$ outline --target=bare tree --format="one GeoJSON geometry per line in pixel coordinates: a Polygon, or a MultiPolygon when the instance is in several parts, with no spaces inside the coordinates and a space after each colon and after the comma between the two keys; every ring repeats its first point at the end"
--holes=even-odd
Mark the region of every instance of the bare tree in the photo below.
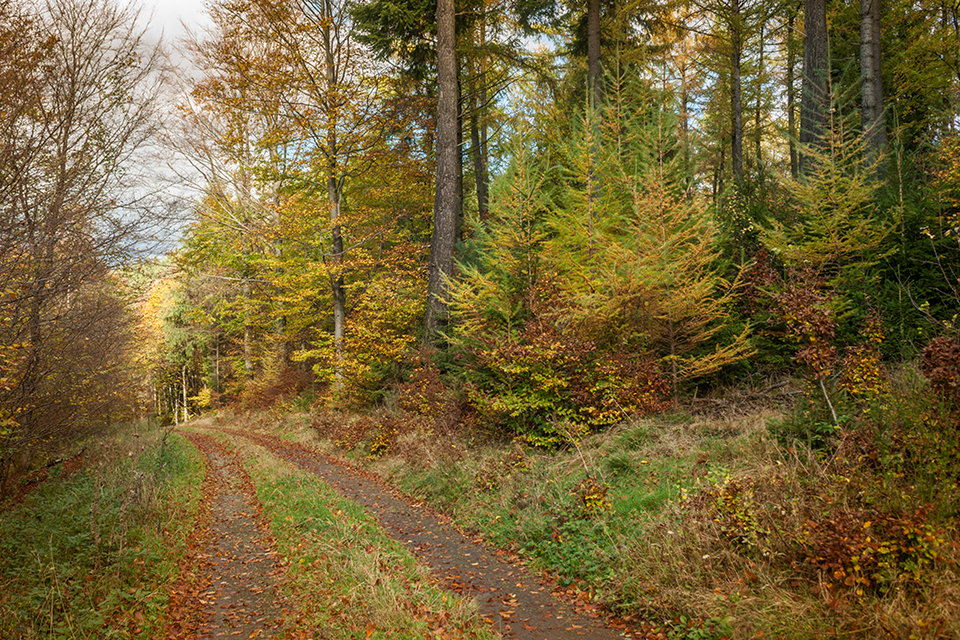
{"type": "Polygon", "coordinates": [[[25,457],[41,443],[61,443],[79,435],[110,412],[110,401],[120,389],[117,377],[125,366],[123,309],[116,269],[137,249],[146,218],[145,193],[136,182],[138,159],[156,130],[153,106],[158,84],[158,55],[146,45],[133,8],[116,8],[109,0],[49,0],[26,5],[7,1],[0,4],[0,29],[3,33],[0,64],[0,150],[0,208],[4,222],[0,230],[0,342],[14,350],[5,353],[0,390],[0,466],[8,476],[14,461],[25,457]]]}

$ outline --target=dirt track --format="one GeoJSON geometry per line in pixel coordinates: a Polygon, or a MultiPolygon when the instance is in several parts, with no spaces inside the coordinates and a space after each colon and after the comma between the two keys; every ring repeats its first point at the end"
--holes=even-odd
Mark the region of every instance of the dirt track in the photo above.
{"type": "Polygon", "coordinates": [[[209,436],[189,432],[186,437],[203,453],[206,464],[203,513],[182,566],[180,582],[171,589],[170,597],[168,637],[181,639],[206,638],[271,638],[287,634],[285,606],[280,591],[281,571],[267,525],[261,517],[253,486],[238,460],[209,436]]]}
{"type": "Polygon", "coordinates": [[[442,584],[463,595],[475,598],[479,606],[480,615],[505,637],[526,640],[585,638],[600,640],[631,637],[618,622],[588,602],[579,602],[576,608],[554,596],[550,585],[521,565],[510,561],[507,553],[489,548],[477,539],[472,539],[429,509],[402,496],[375,476],[304,447],[269,435],[226,429],[216,429],[222,433],[245,438],[265,448],[273,454],[319,477],[347,498],[362,506],[377,519],[386,532],[401,543],[422,562],[429,566],[442,584]]]}

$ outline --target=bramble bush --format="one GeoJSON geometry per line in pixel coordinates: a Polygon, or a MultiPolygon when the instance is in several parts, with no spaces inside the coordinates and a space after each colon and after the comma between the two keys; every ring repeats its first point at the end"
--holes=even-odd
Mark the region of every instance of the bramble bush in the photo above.
{"type": "Polygon", "coordinates": [[[864,510],[835,508],[824,516],[806,521],[800,534],[795,540],[799,562],[794,565],[820,576],[833,592],[847,591],[858,597],[883,594],[895,586],[920,585],[924,580],[924,569],[939,556],[939,548],[944,542],[943,535],[929,521],[930,507],[921,507],[912,512],[885,511],[874,508],[864,510]]]}
{"type": "Polygon", "coordinates": [[[924,350],[922,356],[922,370],[934,391],[940,398],[944,402],[955,409],[960,409],[960,340],[946,337],[939,337],[933,339],[924,350]]]}

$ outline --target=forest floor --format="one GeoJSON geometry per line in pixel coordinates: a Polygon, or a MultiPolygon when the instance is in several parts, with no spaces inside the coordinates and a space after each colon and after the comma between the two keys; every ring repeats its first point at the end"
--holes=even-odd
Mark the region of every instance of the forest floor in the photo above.
{"type": "MultiPolygon", "coordinates": [[[[472,599],[487,627],[503,637],[536,640],[559,638],[607,639],[634,637],[623,623],[590,602],[584,595],[558,586],[556,582],[526,568],[513,554],[489,547],[478,538],[466,534],[432,509],[408,498],[376,476],[302,445],[265,433],[214,427],[201,421],[184,432],[207,460],[202,514],[182,565],[181,580],[171,591],[169,638],[271,638],[338,637],[329,630],[304,624],[301,605],[284,595],[285,570],[252,483],[243,466],[241,448],[224,446],[224,442],[251,444],[319,479],[374,517],[386,534],[398,542],[420,563],[428,568],[438,586],[459,597],[472,599]]],[[[372,637],[377,627],[374,619],[350,637],[372,637]]],[[[458,637],[448,627],[434,629],[435,637],[458,637]]]]}

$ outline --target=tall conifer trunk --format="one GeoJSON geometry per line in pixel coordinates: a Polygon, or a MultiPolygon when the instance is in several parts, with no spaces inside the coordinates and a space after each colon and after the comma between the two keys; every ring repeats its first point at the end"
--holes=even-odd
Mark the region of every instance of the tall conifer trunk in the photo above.
{"type": "Polygon", "coordinates": [[[763,163],[762,152],[762,123],[763,101],[764,63],[765,42],[764,33],[765,29],[765,25],[761,23],[759,36],[760,46],[758,60],[758,64],[756,90],[757,92],[755,106],[754,131],[754,159],[756,170],[760,171],[763,163]]]}
{"type": "Polygon", "coordinates": [[[881,71],[880,18],[880,0],[861,0],[861,40],[860,53],[862,108],[862,127],[866,139],[865,160],[868,164],[873,164],[884,150],[887,143],[887,139],[883,105],[881,71]]]}
{"type": "Polygon", "coordinates": [[[455,0],[438,0],[436,12],[437,26],[437,65],[438,81],[436,183],[434,210],[434,227],[431,242],[427,303],[424,324],[424,343],[433,343],[445,317],[447,280],[453,276],[454,256],[460,205],[458,191],[459,174],[458,87],[455,30],[455,0]]]}
{"type": "Polygon", "coordinates": [[[796,21],[796,11],[792,9],[789,14],[788,18],[786,47],[787,61],[786,77],[787,87],[788,143],[789,147],[791,176],[796,179],[799,173],[797,146],[797,137],[795,116],[796,108],[795,72],[794,32],[796,21]]]}
{"type": "Polygon", "coordinates": [[[600,0],[588,0],[587,30],[588,64],[588,85],[590,93],[590,106],[594,109],[598,108],[602,98],[601,67],[600,0]]]}
{"type": "MultiPolygon", "coordinates": [[[[804,27],[805,31],[804,46],[804,60],[801,105],[800,140],[801,146],[818,148],[822,146],[830,103],[828,76],[828,41],[825,0],[804,0],[804,27]]],[[[801,149],[800,164],[800,172],[810,169],[810,156],[801,149]]]]}
{"type": "Polygon", "coordinates": [[[743,45],[742,40],[742,26],[740,12],[740,0],[731,0],[730,6],[731,14],[731,115],[732,119],[731,152],[731,164],[735,186],[743,182],[743,122],[742,103],[741,62],[743,45]]]}

